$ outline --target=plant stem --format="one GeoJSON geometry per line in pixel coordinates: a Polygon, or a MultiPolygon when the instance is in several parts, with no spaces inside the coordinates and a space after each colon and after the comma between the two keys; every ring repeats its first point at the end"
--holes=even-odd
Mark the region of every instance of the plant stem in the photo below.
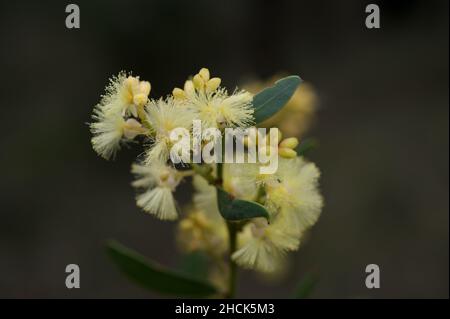
{"type": "Polygon", "coordinates": [[[227,222],[229,239],[229,249],[230,253],[229,258],[229,280],[228,291],[226,297],[227,298],[234,298],[235,294],[236,286],[237,272],[237,268],[235,263],[231,258],[232,255],[236,249],[237,233],[237,226],[235,223],[231,222],[227,222]]]}
{"type": "MultiPolygon", "coordinates": [[[[231,257],[236,250],[237,235],[238,229],[238,225],[233,222],[227,221],[228,234],[229,238],[229,275],[228,290],[226,294],[225,293],[225,298],[234,298],[236,289],[237,269],[236,265],[231,257]]],[[[216,185],[222,187],[223,187],[223,165],[225,149],[225,134],[226,133],[222,132],[221,146],[222,150],[222,156],[221,160],[217,164],[217,176],[216,185]]]]}

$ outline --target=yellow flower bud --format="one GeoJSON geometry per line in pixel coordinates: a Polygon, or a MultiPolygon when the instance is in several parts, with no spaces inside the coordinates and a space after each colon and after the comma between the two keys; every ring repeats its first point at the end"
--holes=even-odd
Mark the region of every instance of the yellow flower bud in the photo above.
{"type": "Polygon", "coordinates": [[[215,77],[211,79],[206,83],[206,88],[208,92],[212,92],[216,90],[220,85],[221,83],[221,79],[217,77],[215,77]]]}
{"type": "Polygon", "coordinates": [[[189,80],[185,82],[184,88],[185,94],[190,95],[192,95],[194,92],[195,91],[193,82],[189,80]]]}
{"type": "Polygon", "coordinates": [[[186,98],[186,94],[185,93],[182,89],[178,88],[174,88],[172,92],[173,95],[175,99],[184,99],[186,98]]]}
{"type": "Polygon", "coordinates": [[[131,89],[139,84],[139,80],[137,78],[130,76],[129,76],[125,79],[124,84],[127,88],[131,89]]]}
{"type": "Polygon", "coordinates": [[[198,74],[197,74],[193,77],[193,81],[194,87],[198,90],[203,89],[205,84],[205,82],[202,77],[198,74]]]}
{"type": "Polygon", "coordinates": [[[199,72],[198,74],[202,77],[202,78],[206,83],[210,78],[210,73],[208,69],[206,68],[202,68],[199,72]]]}
{"type": "Polygon", "coordinates": [[[298,139],[295,137],[292,137],[285,139],[278,145],[282,148],[286,148],[293,149],[297,147],[299,143],[298,139]]]}
{"type": "Polygon", "coordinates": [[[134,95],[133,99],[133,103],[138,106],[142,106],[147,102],[148,98],[149,97],[145,94],[141,93],[134,95]]]}
{"type": "Polygon", "coordinates": [[[297,155],[296,151],[292,150],[294,149],[286,148],[279,148],[278,152],[281,157],[289,159],[290,158],[295,158],[297,155]]]}
{"type": "Polygon", "coordinates": [[[148,96],[151,90],[151,85],[150,83],[146,81],[141,81],[139,85],[139,89],[140,93],[144,94],[148,96]]]}

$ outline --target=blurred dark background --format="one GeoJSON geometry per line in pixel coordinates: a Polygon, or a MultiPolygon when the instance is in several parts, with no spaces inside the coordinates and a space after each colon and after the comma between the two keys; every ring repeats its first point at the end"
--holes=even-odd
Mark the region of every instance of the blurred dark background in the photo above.
{"type": "Polygon", "coordinates": [[[448,1],[183,1],[166,0],[162,1],[76,1],[81,11],[81,29],[65,28],[65,2],[2,1],[0,5],[0,97],[2,125],[0,163],[0,298],[156,297],[124,278],[104,254],[105,239],[114,238],[167,266],[176,267],[180,261],[174,238],[175,224],[160,221],[139,211],[135,204],[129,168],[140,149],[135,148],[121,152],[115,162],[104,161],[92,151],[87,123],[109,77],[123,69],[129,70],[152,83],[152,98],[168,93],[201,67],[206,66],[228,86],[233,87],[247,78],[267,78],[278,72],[297,74],[315,86],[320,98],[318,121],[308,135],[318,137],[322,145],[309,156],[323,171],[322,185],[326,206],[308,241],[292,258],[289,275],[279,281],[268,282],[252,272],[242,272],[238,296],[243,297],[287,297],[305,273],[313,271],[321,277],[312,297],[320,298],[449,298],[449,240],[449,126],[448,1]],[[381,289],[369,291],[365,286],[365,266],[372,262],[381,267],[381,289]],[[81,289],[68,290],[65,286],[65,265],[75,263],[81,267],[81,289]],[[365,29],[365,5],[378,3],[381,10],[381,29],[365,29]]]}

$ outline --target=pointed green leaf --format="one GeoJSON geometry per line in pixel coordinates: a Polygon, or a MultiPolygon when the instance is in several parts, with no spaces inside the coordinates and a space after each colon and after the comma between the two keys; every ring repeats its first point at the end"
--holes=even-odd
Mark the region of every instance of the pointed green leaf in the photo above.
{"type": "Polygon", "coordinates": [[[289,76],[275,82],[274,86],[266,88],[254,96],[253,99],[254,115],[256,124],[257,124],[269,118],[279,111],[289,100],[299,85],[302,81],[299,76],[289,76]]]}
{"type": "Polygon", "coordinates": [[[204,297],[209,296],[217,292],[215,288],[210,284],[175,272],[167,269],[147,259],[138,253],[114,241],[110,241],[107,245],[107,251],[109,255],[123,273],[131,279],[142,286],[147,289],[165,294],[170,294],[178,296],[195,297],[204,297]]]}
{"type": "Polygon", "coordinates": [[[223,218],[227,220],[235,221],[253,218],[258,217],[262,217],[269,218],[269,214],[265,207],[258,203],[244,200],[236,199],[230,194],[220,188],[217,188],[217,192],[218,204],[219,210],[223,218]]]}
{"type": "Polygon", "coordinates": [[[205,275],[208,271],[209,262],[208,257],[205,253],[198,251],[188,253],[182,256],[181,263],[179,268],[181,273],[186,274],[193,278],[198,279],[203,279],[205,275]]]}

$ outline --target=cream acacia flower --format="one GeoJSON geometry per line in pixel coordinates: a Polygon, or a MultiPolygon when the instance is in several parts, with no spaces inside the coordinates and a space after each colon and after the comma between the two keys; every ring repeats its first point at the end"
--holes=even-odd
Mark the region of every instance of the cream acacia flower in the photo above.
{"type": "Polygon", "coordinates": [[[190,131],[192,127],[192,122],[194,114],[189,110],[185,108],[181,110],[178,102],[172,98],[166,98],[168,99],[151,100],[146,106],[146,112],[147,120],[150,124],[152,128],[153,138],[153,144],[146,153],[146,158],[145,162],[149,165],[154,162],[157,161],[165,163],[169,158],[172,143],[170,139],[170,134],[174,128],[184,128],[190,131]]]}
{"type": "MultiPolygon", "coordinates": [[[[281,263],[281,259],[285,252],[298,249],[301,236],[292,229],[290,221],[285,214],[279,213],[274,218],[273,222],[269,225],[265,218],[256,218],[251,220],[243,229],[238,238],[239,248],[232,256],[233,260],[241,266],[247,268],[251,268],[265,272],[273,272],[281,263]]],[[[198,239],[208,229],[205,225],[207,220],[209,224],[219,225],[220,227],[216,229],[216,240],[218,239],[217,234],[221,234],[221,243],[226,243],[227,233],[225,221],[221,217],[217,205],[217,197],[215,187],[209,184],[201,177],[195,175],[193,184],[196,191],[194,198],[194,202],[196,206],[209,213],[200,216],[203,223],[196,223],[190,220],[185,222],[183,227],[191,229],[192,233],[193,224],[197,226],[195,229],[198,239]]],[[[257,188],[260,182],[256,178],[258,170],[258,165],[254,164],[225,164],[223,173],[224,179],[224,188],[229,192],[235,196],[242,199],[252,199],[256,196],[257,188]]],[[[196,246],[200,245],[197,241],[196,246]]]]}
{"type": "Polygon", "coordinates": [[[223,167],[223,189],[232,195],[237,198],[247,200],[255,200],[258,190],[259,165],[250,163],[226,163],[223,167]]]}
{"type": "Polygon", "coordinates": [[[138,77],[134,77],[122,71],[116,76],[110,79],[110,83],[106,89],[106,94],[103,96],[99,106],[106,114],[111,113],[119,114],[123,116],[128,116],[133,115],[134,117],[138,117],[139,108],[142,109],[147,102],[151,87],[150,83],[146,81],[140,81],[138,77]]]}
{"type": "Polygon", "coordinates": [[[173,96],[177,99],[184,100],[186,106],[194,111],[204,126],[209,127],[221,128],[228,127],[246,127],[253,123],[253,110],[251,106],[251,102],[253,97],[249,92],[242,90],[237,90],[230,95],[225,88],[220,87],[221,78],[210,78],[209,69],[203,68],[192,79],[185,82],[184,89],[176,88],[173,91],[173,96]]]}
{"type": "Polygon", "coordinates": [[[95,122],[90,124],[91,131],[93,134],[91,141],[94,149],[99,155],[106,159],[109,159],[114,157],[120,148],[122,143],[130,141],[140,134],[145,134],[147,131],[139,122],[133,119],[124,120],[121,115],[112,113],[108,114],[105,114],[104,110],[97,106],[92,117],[95,122]]]}
{"type": "Polygon", "coordinates": [[[99,104],[95,106],[92,118],[95,122],[90,124],[91,131],[94,135],[91,141],[94,149],[98,154],[106,159],[114,157],[123,142],[130,141],[140,134],[145,134],[149,131],[144,128],[140,122],[132,118],[125,118],[129,115],[133,115],[138,118],[138,108],[142,108],[147,101],[150,90],[150,83],[142,81],[135,77],[129,76],[124,72],[120,72],[118,76],[111,78],[105,94],[99,104]]]}
{"type": "Polygon", "coordinates": [[[154,163],[153,165],[147,166],[136,164],[132,165],[132,173],[136,175],[136,179],[132,184],[134,187],[144,189],[146,190],[137,196],[137,205],[147,212],[154,215],[160,219],[165,220],[174,220],[178,218],[177,207],[173,194],[173,193],[183,177],[182,173],[171,167],[158,163],[154,163]]]}
{"type": "Polygon", "coordinates": [[[305,162],[302,158],[287,159],[280,157],[277,173],[271,174],[259,174],[258,164],[249,164],[245,167],[240,164],[228,164],[224,166],[224,187],[229,192],[241,198],[256,200],[253,196],[268,208],[270,215],[270,224],[263,218],[255,218],[250,221],[239,235],[239,248],[232,256],[233,260],[241,266],[265,272],[274,272],[281,263],[283,255],[288,251],[298,249],[299,244],[305,230],[317,221],[323,204],[322,198],[318,190],[318,180],[320,173],[314,164],[305,162]],[[255,190],[262,188],[263,192],[255,194],[255,190]]]}
{"type": "Polygon", "coordinates": [[[292,220],[298,222],[299,232],[313,225],[319,217],[323,206],[323,199],[318,189],[318,180],[320,176],[320,172],[315,164],[306,162],[302,157],[297,157],[292,159],[279,158],[279,168],[273,177],[267,179],[265,183],[266,201],[266,205],[271,211],[278,210],[283,210],[289,215],[293,216],[292,220]]]}
{"type": "Polygon", "coordinates": [[[291,219],[292,226],[296,228],[301,232],[315,223],[319,217],[323,204],[323,200],[318,188],[318,180],[320,176],[320,172],[315,164],[307,162],[301,157],[296,157],[291,159],[287,159],[280,156],[278,160],[278,170],[273,174],[259,174],[259,164],[224,164],[224,189],[235,196],[242,199],[253,200],[259,187],[263,187],[264,194],[264,204],[272,215],[274,215],[282,211],[291,219]]]}
{"type": "Polygon", "coordinates": [[[265,272],[274,272],[281,263],[282,258],[286,252],[298,249],[300,242],[300,237],[292,232],[287,220],[280,216],[275,221],[269,224],[265,218],[256,218],[246,225],[243,230],[239,235],[238,239],[239,249],[232,254],[232,259],[243,268],[250,268],[265,272]]]}

